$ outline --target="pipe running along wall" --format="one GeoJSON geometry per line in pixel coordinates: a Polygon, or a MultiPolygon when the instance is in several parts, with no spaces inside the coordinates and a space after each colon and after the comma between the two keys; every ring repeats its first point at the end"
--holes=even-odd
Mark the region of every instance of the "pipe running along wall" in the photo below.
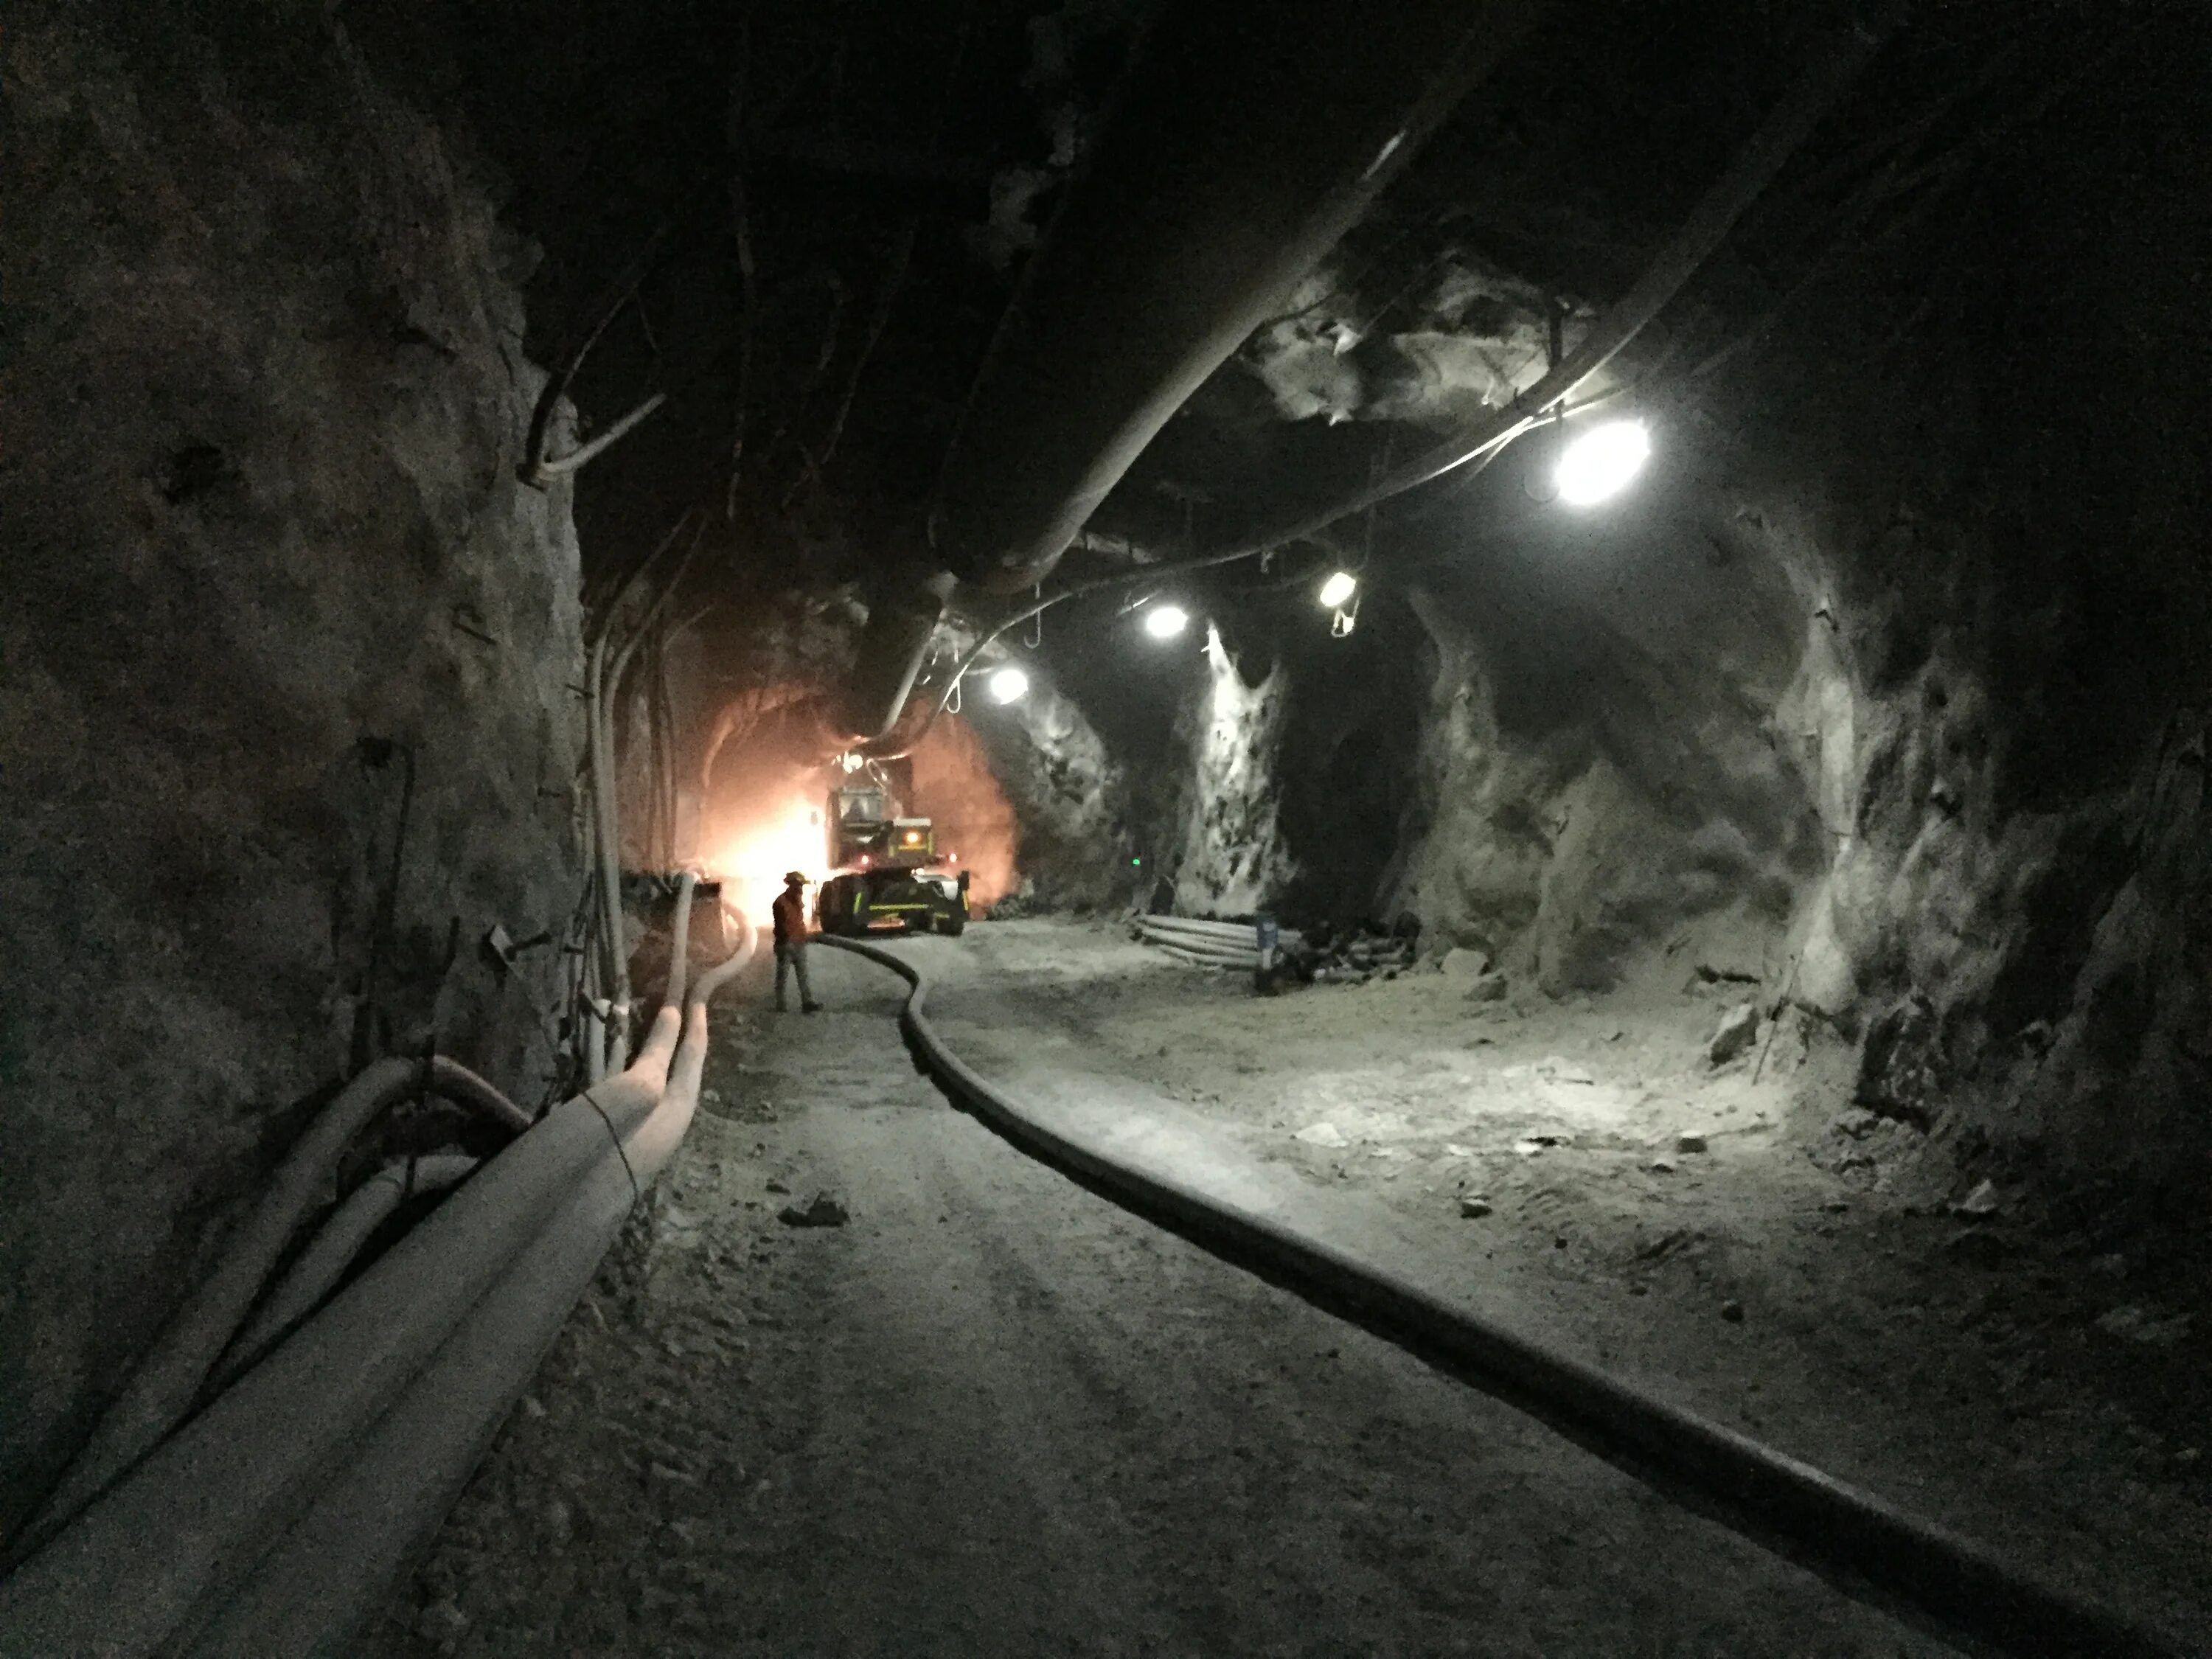
{"type": "Polygon", "coordinates": [[[680,1143],[694,1113],[708,1042],[706,1001],[753,958],[757,939],[740,915],[741,946],[686,992],[690,881],[681,892],[672,981],[644,1045],[625,1073],[552,1109],[337,1297],[135,1466],[0,1584],[0,1652],[125,1659],[160,1653],[297,1656],[338,1651],[356,1620],[441,1518],[635,1203],[680,1143]]]}
{"type": "Polygon", "coordinates": [[[410,1197],[441,1192],[456,1185],[479,1167],[480,1160],[459,1154],[432,1155],[386,1164],[363,1181],[340,1203],[234,1339],[212,1377],[219,1388],[245,1370],[323,1303],[374,1234],[410,1197]]]}
{"type": "Polygon", "coordinates": [[[1002,320],[946,458],[930,519],[929,552],[873,604],[847,700],[844,720],[859,740],[882,739],[896,720],[945,603],[944,571],[993,591],[1012,591],[1040,580],[1159,428],[1340,237],[1464,94],[1549,10],[1549,0],[1403,0],[1379,8],[1348,0],[1240,0],[1240,3],[1164,8],[1140,42],[1095,159],[1073,185],[1002,320]]]}
{"type": "Polygon", "coordinates": [[[323,1109],[272,1174],[261,1199],[226,1247],[216,1267],[167,1325],[26,1531],[25,1540],[41,1538],[67,1519],[172,1429],[189,1410],[290,1240],[306,1218],[322,1205],[346,1148],[366,1127],[392,1106],[416,1093],[431,1093],[459,1103],[514,1136],[530,1129],[532,1119],[489,1081],[441,1055],[428,1061],[398,1057],[378,1061],[358,1074],[323,1109]]]}
{"type": "Polygon", "coordinates": [[[2096,1659],[2177,1659],[2195,1650],[2130,1616],[2042,1581],[1987,1547],[1446,1301],[1405,1279],[1196,1188],[1164,1169],[1138,1166],[1048,1123],[959,1060],[927,1021],[927,979],[913,962],[888,949],[830,937],[822,942],[886,966],[910,985],[900,1025],[918,1063],[952,1099],[1018,1148],[1113,1201],[1413,1352],[1450,1375],[1504,1399],[1670,1498],[1829,1577],[1847,1593],[1930,1626],[1972,1650],[2096,1659]]]}

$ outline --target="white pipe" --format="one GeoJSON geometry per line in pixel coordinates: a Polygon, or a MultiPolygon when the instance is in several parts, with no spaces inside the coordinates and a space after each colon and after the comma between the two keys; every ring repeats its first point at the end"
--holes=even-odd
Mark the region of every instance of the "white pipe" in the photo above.
{"type": "Polygon", "coordinates": [[[1169,935],[1150,936],[1144,941],[1157,949],[1171,950],[1193,956],[1212,958],[1233,958],[1248,959],[1257,956],[1256,947],[1252,945],[1223,945],[1169,935]]]}
{"type": "Polygon", "coordinates": [[[739,930],[740,944],[722,963],[702,975],[691,994],[692,1001],[702,1005],[752,962],[757,950],[758,934],[751,921],[726,896],[721,900],[725,921],[734,919],[739,930]]]}
{"type": "Polygon", "coordinates": [[[664,1006],[636,1062],[622,1076],[558,1107],[0,1585],[0,1651],[131,1659],[184,1650],[275,1656],[327,1651],[340,1632],[330,1623],[383,1590],[412,1541],[440,1518],[599,1261],[626,1210],[678,1146],[694,1111],[707,1045],[706,1000],[753,959],[757,935],[739,915],[740,948],[691,987],[684,1007],[664,1006]],[[335,1537],[340,1547],[302,1562],[305,1540],[335,1537]]]}
{"type": "Polygon", "coordinates": [[[362,1435],[391,1407],[511,1264],[540,1239],[546,1217],[564,1204],[611,1146],[650,1116],[666,1085],[681,1021],[672,1007],[663,1011],[636,1062],[621,1077],[556,1108],[280,1346],[85,1509],[72,1523],[0,1583],[0,1652],[134,1658],[157,1650],[266,1550],[342,1466],[362,1435]]]}
{"type": "Polygon", "coordinates": [[[1255,923],[1163,915],[1144,915],[1134,919],[1138,926],[1166,929],[1231,935],[1249,939],[1254,936],[1255,923]]]}
{"type": "Polygon", "coordinates": [[[1256,968],[1258,962],[1256,951],[1242,957],[1206,956],[1188,951],[1174,946],[1162,945],[1156,947],[1173,959],[1187,965],[1217,970],[1231,970],[1256,968]]]}
{"type": "Polygon", "coordinates": [[[663,1000],[665,1004],[681,1007],[684,1005],[687,980],[690,915],[696,879],[696,872],[687,869],[683,872],[679,882],[672,927],[672,961],[663,1000]]]}
{"type": "Polygon", "coordinates": [[[187,1412],[264,1285],[270,1271],[307,1217],[330,1202],[332,1176],[348,1145],[383,1110],[422,1086],[466,1104],[516,1133],[529,1128],[531,1120],[488,1081],[442,1056],[426,1067],[422,1060],[396,1058],[378,1061],[361,1073],[318,1115],[273,1173],[261,1199],[226,1243],[219,1262],[173,1316],[19,1540],[36,1540],[65,1522],[156,1443],[187,1412]]]}
{"type": "Polygon", "coordinates": [[[611,725],[605,716],[608,637],[604,631],[592,647],[587,663],[587,751],[592,785],[593,823],[601,905],[601,965],[603,986],[613,1005],[626,1013],[629,1000],[628,952],[619,878],[620,849],[611,725]]]}
{"type": "Polygon", "coordinates": [[[1257,954],[1257,946],[1254,942],[1231,943],[1207,938],[1177,934],[1146,933],[1140,941],[1158,948],[1172,948],[1196,955],[1210,957],[1231,957],[1249,958],[1257,954]]]}
{"type": "Polygon", "coordinates": [[[653,393],[598,436],[564,457],[539,459],[536,467],[538,484],[551,478],[573,473],[614,444],[655,411],[666,399],[665,393],[653,393]]]}
{"type": "Polygon", "coordinates": [[[595,1087],[607,1080],[606,1021],[601,1012],[601,1001],[586,990],[581,1006],[581,1050],[585,1063],[586,1087],[595,1087]]]}
{"type": "MultiPolygon", "coordinates": [[[[1158,945],[1170,945],[1203,954],[1224,954],[1251,955],[1258,950],[1256,941],[1249,935],[1241,940],[1230,940],[1216,936],[1188,934],[1162,931],[1143,930],[1139,935],[1141,942],[1158,945]]],[[[1302,945],[1302,939],[1293,935],[1278,941],[1278,950],[1302,945]]]]}
{"type": "Polygon", "coordinates": [[[412,1193],[437,1193],[459,1183],[478,1167],[481,1160],[457,1153],[393,1161],[372,1173],[341,1203],[234,1340],[211,1379],[219,1388],[246,1370],[322,1303],[373,1235],[412,1193]]]}
{"type": "MultiPolygon", "coordinates": [[[[1200,942],[1228,945],[1247,949],[1257,949],[1257,939],[1255,924],[1219,922],[1163,916],[1139,916],[1133,924],[1143,933],[1200,942]]],[[[1304,936],[1298,929],[1280,929],[1278,935],[1279,948],[1304,945],[1304,936]]]]}
{"type": "Polygon", "coordinates": [[[520,1254],[447,1342],[349,1455],[345,1464],[212,1618],[195,1630],[180,1651],[219,1659],[236,1655],[278,1656],[335,1652],[441,1521],[584,1290],[639,1196],[672,1157],[694,1115],[708,1038],[705,1004],[696,999],[685,1009],[684,1033],[665,1092],[652,1111],[600,1157],[530,1249],[520,1254]]]}

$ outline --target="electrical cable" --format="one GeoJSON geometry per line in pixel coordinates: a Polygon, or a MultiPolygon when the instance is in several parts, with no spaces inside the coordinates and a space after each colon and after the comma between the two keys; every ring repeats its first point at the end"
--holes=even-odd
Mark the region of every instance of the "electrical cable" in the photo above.
{"type": "Polygon", "coordinates": [[[595,1097],[591,1089],[587,1088],[580,1097],[599,1117],[629,1179],[635,1201],[642,1203],[642,1189],[623,1143],[622,1138],[605,1109],[595,1097]]]}

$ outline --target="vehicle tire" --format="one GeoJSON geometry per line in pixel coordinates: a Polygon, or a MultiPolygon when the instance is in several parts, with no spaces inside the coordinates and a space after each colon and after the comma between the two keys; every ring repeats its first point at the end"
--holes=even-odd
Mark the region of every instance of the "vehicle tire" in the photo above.
{"type": "Polygon", "coordinates": [[[849,878],[838,878],[825,884],[820,902],[819,922],[823,933],[840,937],[853,937],[865,933],[865,896],[849,878]]]}
{"type": "Polygon", "coordinates": [[[938,920],[938,931],[945,936],[957,938],[963,934],[968,920],[964,914],[956,912],[941,917],[938,920]]]}

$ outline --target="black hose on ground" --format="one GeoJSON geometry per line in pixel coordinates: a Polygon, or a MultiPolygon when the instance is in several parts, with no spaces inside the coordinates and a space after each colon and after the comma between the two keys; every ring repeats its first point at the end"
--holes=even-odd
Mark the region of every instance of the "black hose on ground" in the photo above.
{"type": "Polygon", "coordinates": [[[1445,1301],[1402,1278],[1164,1175],[1134,1168],[1041,1121],[951,1053],[923,1012],[928,984],[917,966],[893,951],[857,941],[830,937],[821,941],[888,967],[910,984],[900,1028],[918,1064],[951,1098],[1012,1145],[1110,1200],[1413,1353],[1447,1374],[1508,1401],[1679,1504],[1820,1575],[1840,1589],[1974,1652],[2085,1659],[2178,1659],[2203,1651],[2115,1608],[2046,1583],[1980,1542],[1899,1509],[1881,1498],[1445,1301]]]}

